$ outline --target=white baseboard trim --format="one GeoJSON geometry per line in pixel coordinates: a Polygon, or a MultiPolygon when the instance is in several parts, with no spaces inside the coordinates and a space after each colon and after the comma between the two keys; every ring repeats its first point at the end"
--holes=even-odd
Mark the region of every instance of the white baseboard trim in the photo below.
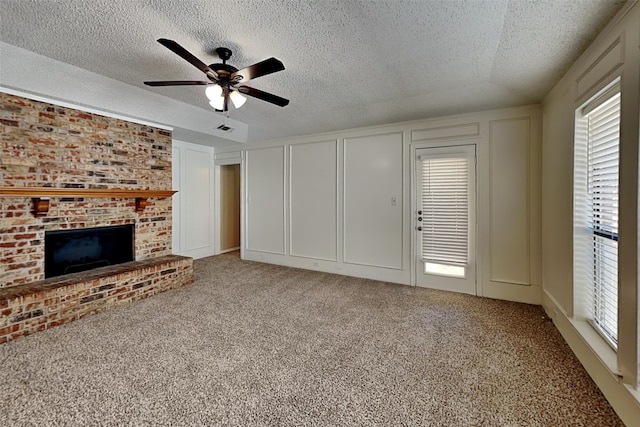
{"type": "Polygon", "coordinates": [[[481,296],[489,298],[511,301],[536,305],[541,305],[541,287],[538,285],[522,285],[504,282],[496,282],[488,280],[483,283],[481,296]]]}
{"type": "Polygon", "coordinates": [[[640,393],[622,382],[620,377],[609,368],[610,361],[605,361],[600,356],[578,331],[572,320],[567,317],[565,312],[550,294],[543,290],[542,304],[548,316],[552,318],[555,325],[567,343],[615,411],[626,425],[636,425],[640,417],[640,393]]]}
{"type": "Polygon", "coordinates": [[[175,254],[190,257],[194,259],[198,259],[207,257],[215,255],[213,246],[206,246],[206,247],[190,250],[174,251],[175,254]]]}
{"type": "MultiPolygon", "coordinates": [[[[242,252],[242,259],[246,260],[285,266],[290,267],[343,275],[401,284],[410,285],[410,272],[408,268],[398,269],[381,266],[351,264],[334,260],[311,258],[268,252],[246,249],[242,252]]],[[[404,265],[409,265],[406,261],[404,265]]]]}

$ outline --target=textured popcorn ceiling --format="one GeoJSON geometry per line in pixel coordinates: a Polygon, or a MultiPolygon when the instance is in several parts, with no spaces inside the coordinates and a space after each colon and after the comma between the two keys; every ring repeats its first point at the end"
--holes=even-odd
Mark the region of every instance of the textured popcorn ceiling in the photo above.
{"type": "MultiPolygon", "coordinates": [[[[292,100],[284,109],[250,97],[243,108],[231,111],[232,118],[249,124],[249,140],[268,139],[438,116],[482,109],[521,105],[539,102],[593,38],[622,6],[623,0],[526,0],[403,1],[177,0],[0,0],[0,41],[205,109],[210,110],[201,86],[153,88],[142,85],[143,80],[163,80],[204,79],[201,72],[155,41],[161,37],[175,40],[206,63],[220,62],[213,50],[220,45],[234,50],[230,63],[241,68],[273,56],[283,61],[287,70],[257,79],[246,84],[292,100]]],[[[47,79],[47,70],[33,63],[33,72],[47,79]]]]}

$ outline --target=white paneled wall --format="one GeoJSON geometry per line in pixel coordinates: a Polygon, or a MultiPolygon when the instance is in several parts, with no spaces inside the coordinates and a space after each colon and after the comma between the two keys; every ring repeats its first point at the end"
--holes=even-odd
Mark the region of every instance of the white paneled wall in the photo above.
{"type": "MultiPolygon", "coordinates": [[[[247,153],[246,162],[246,250],[283,255],[285,251],[285,153],[284,146],[252,150],[247,153]]],[[[264,259],[265,255],[259,258],[264,259]]]]}
{"type": "Polygon", "coordinates": [[[172,147],[173,189],[179,192],[173,196],[173,253],[198,258],[209,256],[215,254],[214,233],[214,186],[213,163],[213,148],[174,140],[172,147]]]}
{"type": "Polygon", "coordinates": [[[403,269],[403,222],[404,217],[402,208],[403,192],[403,132],[347,138],[344,141],[344,262],[348,263],[396,269],[403,269]]]}
{"type": "MultiPolygon", "coordinates": [[[[540,152],[541,120],[539,107],[521,107],[294,138],[286,140],[247,144],[243,159],[243,239],[242,256],[246,259],[407,284],[415,284],[415,229],[418,225],[412,186],[414,181],[413,154],[416,149],[454,144],[475,144],[477,155],[477,203],[476,270],[478,295],[540,304],[540,152]]],[[[216,149],[216,157],[225,157],[225,148],[216,149]]]]}
{"type": "Polygon", "coordinates": [[[407,212],[404,178],[403,151],[403,131],[385,132],[356,135],[351,138],[306,138],[292,143],[268,144],[249,148],[246,152],[244,183],[246,211],[244,217],[245,245],[243,256],[247,259],[373,278],[400,283],[410,283],[409,261],[406,248],[407,232],[404,222],[407,212]]]}
{"type": "Polygon", "coordinates": [[[337,140],[331,140],[294,145],[290,145],[290,178],[289,182],[290,194],[290,219],[289,223],[290,243],[290,252],[292,256],[312,258],[333,261],[337,261],[337,234],[338,230],[337,217],[337,179],[338,175],[337,166],[337,140]]]}
{"type": "Polygon", "coordinates": [[[529,221],[529,190],[528,186],[529,136],[529,118],[523,118],[490,122],[490,140],[491,210],[490,214],[491,258],[490,281],[529,285],[529,247],[528,243],[529,221]],[[512,141],[522,141],[519,145],[512,141]]]}
{"type": "Polygon", "coordinates": [[[498,298],[512,299],[532,303],[541,303],[540,242],[540,142],[541,123],[539,115],[515,117],[489,121],[489,163],[488,238],[486,255],[489,259],[485,264],[485,271],[483,285],[483,295],[498,298]]]}

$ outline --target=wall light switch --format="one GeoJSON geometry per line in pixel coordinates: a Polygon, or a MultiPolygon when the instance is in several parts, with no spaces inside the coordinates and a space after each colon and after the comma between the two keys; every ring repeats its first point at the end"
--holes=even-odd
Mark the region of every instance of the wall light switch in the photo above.
{"type": "Polygon", "coordinates": [[[397,198],[395,197],[391,197],[391,205],[393,206],[397,206],[397,198]]]}

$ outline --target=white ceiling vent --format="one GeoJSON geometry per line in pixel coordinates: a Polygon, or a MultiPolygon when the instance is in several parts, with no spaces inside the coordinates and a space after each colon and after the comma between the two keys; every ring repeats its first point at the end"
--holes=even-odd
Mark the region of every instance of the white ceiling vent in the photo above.
{"type": "Polygon", "coordinates": [[[222,116],[222,115],[215,113],[211,113],[214,117],[213,123],[209,122],[208,124],[211,134],[224,139],[235,142],[246,143],[248,134],[248,126],[247,124],[231,118],[222,116]]]}
{"type": "Polygon", "coordinates": [[[231,127],[223,123],[224,124],[220,124],[216,129],[226,132],[233,132],[234,128],[231,127]]]}

